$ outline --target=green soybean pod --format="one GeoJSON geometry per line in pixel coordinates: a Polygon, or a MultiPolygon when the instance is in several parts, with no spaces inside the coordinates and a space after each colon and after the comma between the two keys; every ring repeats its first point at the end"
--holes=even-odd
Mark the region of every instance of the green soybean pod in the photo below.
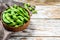
{"type": "Polygon", "coordinates": [[[20,11],[19,10],[16,14],[20,16],[23,16],[24,17],[23,13],[20,11]]]}
{"type": "Polygon", "coordinates": [[[13,11],[17,11],[16,12],[20,10],[13,8],[13,11]]]}
{"type": "Polygon", "coordinates": [[[21,26],[22,24],[23,26],[23,21],[22,21],[18,19],[17,18],[16,23],[21,26]]]}
{"type": "Polygon", "coordinates": [[[10,12],[11,12],[11,9],[9,9],[5,11],[10,12]]]}
{"type": "Polygon", "coordinates": [[[29,18],[29,16],[27,12],[22,8],[20,8],[20,10],[25,16],[29,18]]]}
{"type": "Polygon", "coordinates": [[[17,8],[18,6],[16,4],[12,7],[14,8],[17,8]]]}
{"type": "Polygon", "coordinates": [[[12,22],[14,21],[10,18],[8,13],[5,14],[7,15],[5,15],[7,20],[10,20],[8,21],[12,22]]]}
{"type": "Polygon", "coordinates": [[[23,17],[25,16],[20,12],[19,15],[21,15],[23,17]]]}
{"type": "Polygon", "coordinates": [[[24,13],[24,14],[27,18],[31,18],[30,17],[28,14],[24,13]]]}
{"type": "Polygon", "coordinates": [[[19,10],[23,13],[24,13],[22,8],[19,8],[19,10]]]}
{"type": "Polygon", "coordinates": [[[15,21],[18,19],[16,15],[12,15],[12,20],[15,21]]]}
{"type": "Polygon", "coordinates": [[[18,16],[18,18],[22,21],[24,21],[24,18],[22,16],[18,16]]]}
{"type": "Polygon", "coordinates": [[[12,6],[9,8],[13,11],[18,11],[18,10],[12,7],[12,6]]]}
{"type": "Polygon", "coordinates": [[[31,11],[34,9],[31,7],[27,8],[31,11]]]}
{"type": "Polygon", "coordinates": [[[21,9],[22,11],[25,16],[28,15],[28,11],[26,9],[22,8],[21,9]]]}
{"type": "Polygon", "coordinates": [[[23,18],[27,21],[30,20],[26,17],[23,18]]]}
{"type": "Polygon", "coordinates": [[[24,8],[28,9],[28,7],[26,3],[24,4],[24,8]]]}
{"type": "Polygon", "coordinates": [[[14,15],[15,14],[14,11],[11,11],[11,15],[14,15]]]}
{"type": "Polygon", "coordinates": [[[27,10],[23,8],[24,13],[27,15],[28,15],[28,11],[27,10]]]}
{"type": "Polygon", "coordinates": [[[7,13],[7,11],[2,12],[5,13],[7,13]]]}
{"type": "Polygon", "coordinates": [[[11,5],[10,8],[10,9],[14,9],[11,5]]]}
{"type": "Polygon", "coordinates": [[[10,23],[10,21],[8,21],[5,17],[5,12],[3,15],[3,21],[6,23],[10,23]]]}
{"type": "Polygon", "coordinates": [[[31,6],[30,3],[25,4],[29,7],[31,6]]]}
{"type": "Polygon", "coordinates": [[[24,11],[22,7],[20,7],[19,9],[23,14],[24,12],[24,11]]]}
{"type": "Polygon", "coordinates": [[[22,8],[18,8],[18,9],[20,12],[20,14],[24,16],[24,12],[22,8]]]}
{"type": "Polygon", "coordinates": [[[28,15],[24,15],[28,18],[30,18],[30,16],[28,15]]]}
{"type": "Polygon", "coordinates": [[[32,6],[28,8],[31,12],[32,11],[35,10],[35,6],[32,6]]]}
{"type": "Polygon", "coordinates": [[[17,16],[16,15],[12,15],[12,18],[16,20],[17,18],[17,16]]]}
{"type": "Polygon", "coordinates": [[[35,10],[33,10],[32,13],[35,14],[38,12],[35,10]]]}
{"type": "Polygon", "coordinates": [[[20,26],[18,25],[13,26],[16,28],[20,26]]]}
{"type": "Polygon", "coordinates": [[[29,15],[27,10],[23,9],[24,11],[24,15],[29,18],[29,15]]]}
{"type": "Polygon", "coordinates": [[[8,25],[13,26],[17,24],[14,22],[12,22],[8,25]]]}
{"type": "Polygon", "coordinates": [[[32,7],[35,11],[35,6],[33,6],[32,7]]]}

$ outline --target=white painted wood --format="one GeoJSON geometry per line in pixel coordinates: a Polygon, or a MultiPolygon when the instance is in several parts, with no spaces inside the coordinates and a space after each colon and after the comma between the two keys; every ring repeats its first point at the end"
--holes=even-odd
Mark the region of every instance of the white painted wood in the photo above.
{"type": "Polygon", "coordinates": [[[60,40],[60,37],[15,37],[10,39],[8,40],[60,40]]]}
{"type": "Polygon", "coordinates": [[[31,18],[60,18],[60,10],[59,12],[60,6],[55,6],[57,5],[51,6],[53,5],[49,6],[41,5],[40,6],[36,6],[36,10],[38,11],[37,14],[33,14],[31,18]],[[57,10],[58,10],[58,11],[57,12],[57,10]],[[53,12],[52,13],[52,11],[53,11],[53,12]]]}
{"type": "Polygon", "coordinates": [[[22,32],[22,31],[15,34],[16,35],[17,35],[20,36],[18,35],[25,36],[60,36],[60,20],[48,19],[50,20],[46,19],[31,19],[31,22],[27,29],[25,29],[25,32],[22,32]]]}
{"type": "Polygon", "coordinates": [[[49,36],[60,36],[60,19],[58,19],[57,20],[53,18],[60,18],[60,10],[59,9],[60,9],[60,6],[56,6],[56,5],[55,6],[42,6],[41,4],[40,6],[36,6],[36,9],[38,11],[37,14],[32,14],[31,21],[30,25],[28,26],[28,28],[23,31],[17,32],[14,34],[11,35],[15,37],[15,36],[20,36],[21,37],[21,36],[28,36],[28,37],[22,37],[22,38],[16,37],[16,38],[14,38],[12,37],[12,39],[11,40],[15,40],[16,39],[16,40],[20,40],[21,39],[23,40],[24,38],[26,38],[26,40],[60,40],[60,37],[57,38],[57,37],[49,37],[49,36]],[[35,37],[35,36],[48,36],[48,37],[35,37]],[[44,19],[44,18],[47,18],[47,19],[44,19]],[[49,18],[52,18],[52,19],[49,19],[49,18]],[[29,36],[31,36],[30,38],[29,36]],[[58,9],[58,12],[57,9],[58,9]],[[53,13],[53,12],[55,12],[53,13]],[[43,19],[42,19],[43,18],[43,19]],[[34,36],[34,37],[33,37],[34,36]]]}

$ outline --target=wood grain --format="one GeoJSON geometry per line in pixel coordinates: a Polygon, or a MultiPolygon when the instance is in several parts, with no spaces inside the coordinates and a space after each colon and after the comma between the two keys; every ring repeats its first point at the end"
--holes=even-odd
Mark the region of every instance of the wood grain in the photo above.
{"type": "Polygon", "coordinates": [[[53,5],[49,6],[39,5],[41,6],[36,6],[36,10],[38,11],[37,14],[33,14],[31,18],[60,18],[60,6],[55,6],[57,5],[51,6],[53,5]]]}
{"type": "Polygon", "coordinates": [[[31,19],[31,22],[27,29],[25,29],[25,30],[14,34],[14,35],[23,36],[60,36],[60,20],[56,20],[52,19],[54,20],[50,19],[49,20],[47,19],[42,20],[44,19],[31,19]]]}
{"type": "Polygon", "coordinates": [[[57,37],[15,37],[13,38],[8,39],[11,40],[11,39],[14,40],[60,40],[60,37],[55,38],[57,37]]]}
{"type": "MultiPolygon", "coordinates": [[[[60,5],[48,6],[42,5],[38,5],[40,6],[36,6],[36,10],[38,11],[37,14],[32,14],[31,21],[31,22],[27,29],[23,30],[24,31],[17,32],[11,35],[11,38],[8,40],[60,40],[60,5]]],[[[0,24],[0,26],[1,26],[1,25],[0,24]]]]}

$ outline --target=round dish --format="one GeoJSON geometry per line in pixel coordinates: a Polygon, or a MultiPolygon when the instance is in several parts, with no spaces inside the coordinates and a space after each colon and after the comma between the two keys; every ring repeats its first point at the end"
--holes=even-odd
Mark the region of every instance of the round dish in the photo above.
{"type": "MultiPolygon", "coordinates": [[[[8,29],[6,30],[16,32],[21,31],[27,28],[30,22],[30,18],[23,26],[20,26],[16,28],[14,27],[12,27],[8,25],[2,21],[2,23],[5,29],[8,29]]],[[[30,13],[27,9],[29,15],[30,17],[30,13]]],[[[2,18],[1,17],[1,19],[2,19],[2,18]]]]}

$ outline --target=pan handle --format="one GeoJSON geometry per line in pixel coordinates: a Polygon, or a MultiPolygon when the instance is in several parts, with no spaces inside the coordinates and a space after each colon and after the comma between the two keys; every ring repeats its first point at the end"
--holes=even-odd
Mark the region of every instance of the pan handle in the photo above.
{"type": "Polygon", "coordinates": [[[4,30],[4,35],[3,40],[8,40],[8,39],[10,36],[12,32],[7,32],[9,31],[4,30]]]}

